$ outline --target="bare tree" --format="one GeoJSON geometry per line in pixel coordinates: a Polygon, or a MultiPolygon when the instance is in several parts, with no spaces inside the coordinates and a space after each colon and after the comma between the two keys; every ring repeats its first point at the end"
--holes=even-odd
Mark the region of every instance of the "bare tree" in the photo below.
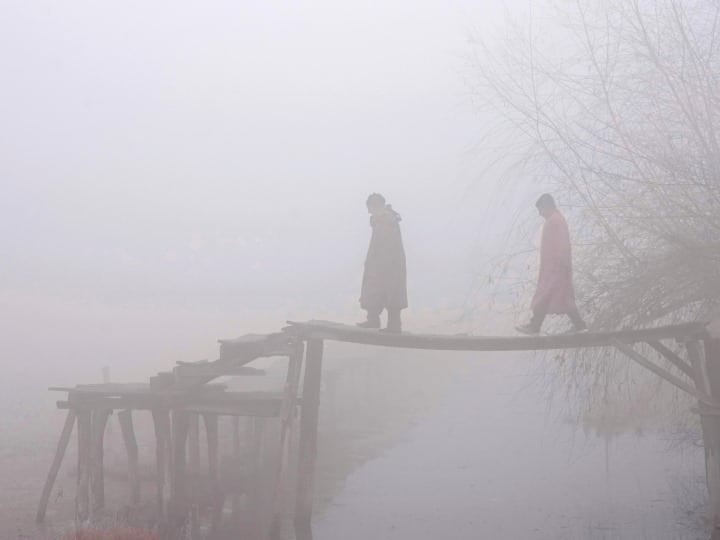
{"type": "Polygon", "coordinates": [[[597,327],[611,328],[662,321],[705,317],[720,299],[720,156],[716,128],[720,120],[720,4],[712,0],[593,1],[578,1],[563,15],[562,33],[552,43],[533,34],[533,28],[516,32],[499,51],[480,43],[474,66],[478,75],[476,93],[485,105],[501,112],[508,126],[528,144],[527,162],[561,195],[564,203],[573,209],[578,239],[576,258],[582,302],[592,314],[597,327]]]}
{"type": "MultiPolygon", "coordinates": [[[[555,6],[554,19],[506,27],[501,40],[478,40],[471,68],[473,92],[478,104],[502,119],[493,128],[493,137],[510,141],[505,150],[521,157],[523,170],[555,193],[570,213],[575,239],[574,256],[579,303],[595,328],[611,329],[707,318],[720,302],[720,148],[718,144],[720,117],[720,4],[715,0],[579,0],[555,6]]],[[[571,391],[595,401],[606,399],[609,391],[623,393],[632,381],[625,363],[581,361],[556,363],[555,375],[571,391]]],[[[526,270],[522,256],[507,255],[495,263],[481,282],[493,282],[495,294],[521,293],[533,276],[521,277],[526,270]]],[[[525,246],[528,227],[518,226],[510,245],[525,246]]]]}

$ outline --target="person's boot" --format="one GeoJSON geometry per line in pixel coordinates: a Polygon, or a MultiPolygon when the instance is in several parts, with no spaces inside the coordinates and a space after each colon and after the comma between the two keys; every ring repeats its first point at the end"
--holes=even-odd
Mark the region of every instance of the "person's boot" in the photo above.
{"type": "Polygon", "coordinates": [[[389,333],[402,333],[401,310],[397,309],[388,309],[388,319],[386,328],[382,329],[381,331],[389,333]]]}
{"type": "Polygon", "coordinates": [[[577,309],[568,313],[568,317],[570,318],[572,324],[572,328],[564,333],[567,333],[565,334],[588,332],[588,327],[577,309]]]}
{"type": "Polygon", "coordinates": [[[536,335],[540,333],[540,330],[544,321],[545,317],[544,313],[534,313],[530,321],[526,324],[515,327],[516,331],[526,335],[536,335]]]}
{"type": "Polygon", "coordinates": [[[538,335],[540,331],[540,326],[531,321],[523,325],[516,326],[515,329],[517,332],[527,335],[538,335]]]}
{"type": "Polygon", "coordinates": [[[375,329],[379,329],[381,326],[380,315],[380,311],[372,311],[368,310],[367,315],[367,320],[363,322],[355,324],[360,328],[375,329]]]}

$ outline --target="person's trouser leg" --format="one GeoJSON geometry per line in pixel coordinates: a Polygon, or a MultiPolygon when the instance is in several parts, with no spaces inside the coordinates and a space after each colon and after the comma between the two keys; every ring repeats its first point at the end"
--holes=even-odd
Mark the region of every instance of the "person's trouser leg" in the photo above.
{"type": "Polygon", "coordinates": [[[388,315],[387,326],[387,331],[394,332],[402,332],[401,314],[401,310],[396,308],[387,308],[388,315]]]}

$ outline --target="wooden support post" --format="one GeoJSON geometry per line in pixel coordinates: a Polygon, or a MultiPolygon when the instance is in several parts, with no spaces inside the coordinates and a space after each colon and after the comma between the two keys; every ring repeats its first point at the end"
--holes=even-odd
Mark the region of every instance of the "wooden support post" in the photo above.
{"type": "MultiPolygon", "coordinates": [[[[720,529],[720,417],[716,414],[708,414],[708,406],[700,401],[699,407],[705,457],[707,485],[708,489],[710,517],[716,531],[720,529]]],[[[691,341],[686,343],[690,363],[693,369],[693,375],[698,390],[716,398],[720,398],[720,353],[720,348],[717,341],[706,340],[704,344],[704,351],[701,352],[698,341],[691,341]]]]}
{"type": "Polygon", "coordinates": [[[130,505],[135,506],[139,504],[140,500],[139,456],[138,447],[133,424],[132,414],[132,410],[123,410],[118,415],[120,426],[128,457],[128,475],[130,490],[130,505]]]}
{"type": "Polygon", "coordinates": [[[67,413],[65,421],[47,479],[44,486],[36,515],[36,522],[41,523],[44,521],[50,496],[71,437],[76,418],[76,413],[74,409],[69,409],[67,413]]]}
{"type": "Polygon", "coordinates": [[[76,506],[75,518],[79,525],[89,519],[89,490],[90,468],[91,427],[91,412],[89,409],[79,410],[77,415],[78,431],[78,468],[76,498],[76,506]]]}
{"type": "Polygon", "coordinates": [[[280,439],[275,459],[272,497],[271,501],[272,509],[268,538],[272,540],[280,540],[282,527],[284,499],[286,489],[285,482],[289,448],[297,403],[300,376],[304,354],[304,342],[298,342],[293,345],[293,350],[288,359],[288,366],[283,399],[280,414],[280,439]]]}
{"type": "Polygon", "coordinates": [[[250,538],[257,539],[261,539],[266,524],[265,513],[266,494],[265,484],[266,470],[264,457],[265,441],[265,434],[267,427],[268,419],[259,417],[253,419],[253,429],[251,441],[251,449],[250,458],[252,483],[248,495],[248,504],[250,519],[250,538]]]}
{"type": "Polygon", "coordinates": [[[190,540],[196,540],[199,536],[199,504],[198,495],[199,495],[200,457],[199,414],[190,412],[189,417],[188,446],[188,475],[190,479],[189,486],[190,503],[189,528],[189,536],[190,540]]]}
{"type": "Polygon", "coordinates": [[[168,457],[170,446],[170,425],[169,412],[165,409],[161,409],[157,408],[152,410],[153,423],[156,441],[156,460],[157,482],[157,500],[158,514],[162,519],[165,515],[166,485],[166,481],[168,469],[168,457]]]}
{"type": "MultiPolygon", "coordinates": [[[[232,436],[233,458],[233,467],[239,468],[241,457],[240,430],[240,418],[236,416],[232,416],[232,436]]],[[[240,502],[239,483],[233,485],[232,494],[232,519],[233,527],[238,530],[240,523],[240,502]]]]}
{"type": "Polygon", "coordinates": [[[221,522],[224,503],[224,498],[220,486],[218,473],[219,465],[219,419],[217,414],[203,414],[203,422],[205,426],[207,441],[209,481],[212,506],[212,512],[211,529],[209,538],[214,539],[219,533],[221,522]]]}
{"type": "Polygon", "coordinates": [[[187,484],[186,457],[186,450],[189,425],[189,414],[184,411],[173,410],[172,415],[172,460],[171,483],[171,494],[168,509],[168,531],[164,538],[174,539],[178,537],[185,527],[188,513],[187,484]]]}
{"type": "Polygon", "coordinates": [[[92,501],[92,511],[93,515],[105,506],[104,475],[104,441],[106,428],[109,416],[113,413],[111,409],[95,409],[92,415],[92,441],[91,445],[92,449],[90,459],[91,463],[90,478],[92,501]]]}
{"type": "Polygon", "coordinates": [[[312,540],[312,529],[311,524],[314,493],[314,478],[317,447],[317,437],[323,350],[323,340],[308,340],[307,347],[301,409],[298,471],[294,526],[297,540],[312,540]]]}
{"type": "Polygon", "coordinates": [[[694,376],[692,367],[679,356],[659,341],[649,341],[648,345],[664,357],[679,369],[686,375],[692,378],[694,376]]]}
{"type": "MultiPolygon", "coordinates": [[[[707,392],[697,385],[697,378],[696,381],[696,387],[653,363],[635,351],[632,347],[614,339],[614,346],[624,354],[642,366],[699,400],[703,404],[716,409],[720,409],[720,402],[716,400],[707,392]]],[[[690,355],[690,349],[688,351],[690,355]]]]}

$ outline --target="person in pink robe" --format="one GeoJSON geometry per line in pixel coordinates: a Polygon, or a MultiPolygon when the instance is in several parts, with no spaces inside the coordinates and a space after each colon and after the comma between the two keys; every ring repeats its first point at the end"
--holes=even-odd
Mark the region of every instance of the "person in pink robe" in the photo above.
{"type": "Polygon", "coordinates": [[[580,314],[576,305],[572,274],[572,264],[570,235],[566,220],[556,207],[553,197],[544,193],[535,204],[539,213],[545,220],[542,232],[540,252],[540,266],[537,287],[531,305],[533,316],[527,324],[515,328],[520,332],[526,334],[535,334],[539,333],[545,318],[549,314],[567,314],[572,324],[572,332],[580,332],[588,329],[580,314]]]}

